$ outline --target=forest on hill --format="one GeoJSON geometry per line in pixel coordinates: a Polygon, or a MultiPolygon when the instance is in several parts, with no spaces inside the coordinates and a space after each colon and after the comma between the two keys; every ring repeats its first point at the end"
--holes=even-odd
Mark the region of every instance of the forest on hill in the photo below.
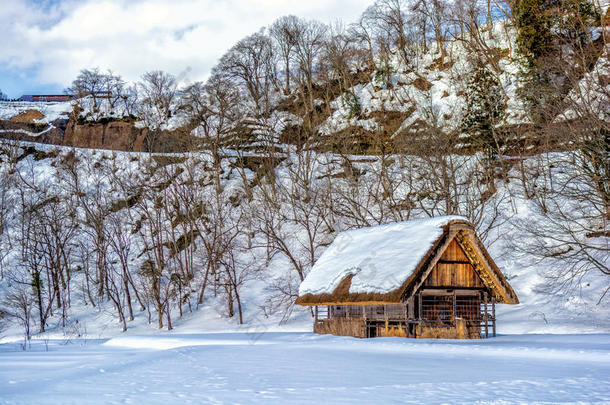
{"type": "Polygon", "coordinates": [[[518,317],[552,322],[574,322],[588,331],[608,330],[610,266],[610,11],[594,0],[486,0],[379,0],[366,9],[357,22],[328,24],[287,15],[238,42],[221,57],[206,82],[191,83],[163,71],[146,72],[138,83],[126,83],[119,74],[97,68],[83,69],[67,91],[76,100],[49,106],[0,105],[0,324],[23,331],[27,342],[32,334],[70,327],[87,313],[105,313],[114,328],[125,331],[137,317],[156,327],[171,329],[175,320],[197,311],[215,311],[240,324],[264,318],[283,323],[292,317],[299,284],[339,231],[427,216],[462,215],[469,219],[522,300],[518,317]],[[13,120],[24,109],[39,110],[43,118],[13,120]]]}

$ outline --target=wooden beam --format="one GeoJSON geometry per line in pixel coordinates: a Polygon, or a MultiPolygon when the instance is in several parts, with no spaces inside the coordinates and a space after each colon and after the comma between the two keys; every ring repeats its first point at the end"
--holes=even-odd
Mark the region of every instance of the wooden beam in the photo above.
{"type": "Polygon", "coordinates": [[[483,295],[485,304],[485,315],[483,315],[483,320],[485,323],[485,339],[489,338],[489,323],[487,317],[487,295],[488,297],[487,291],[483,293],[483,295]]]}
{"type": "Polygon", "coordinates": [[[479,246],[478,239],[474,233],[468,232],[457,234],[456,240],[470,261],[474,268],[481,278],[486,286],[496,295],[505,302],[510,303],[519,301],[514,299],[510,295],[514,294],[511,288],[504,283],[498,276],[491,263],[488,261],[486,256],[479,246]]]}
{"type": "Polygon", "coordinates": [[[407,319],[415,319],[415,302],[414,297],[411,296],[407,301],[407,306],[408,314],[407,319]]]}
{"type": "Polygon", "coordinates": [[[388,314],[386,305],[384,303],[383,308],[384,322],[385,326],[384,327],[387,333],[388,325],[388,314]]]}
{"type": "Polygon", "coordinates": [[[461,261],[443,260],[439,260],[438,263],[443,264],[472,264],[468,261],[461,261]]]}
{"type": "Polygon", "coordinates": [[[492,313],[493,331],[493,337],[496,337],[496,322],[495,303],[495,297],[492,297],[492,313]]]}
{"type": "Polygon", "coordinates": [[[473,289],[464,289],[457,287],[455,288],[446,288],[441,289],[437,288],[430,288],[422,289],[419,293],[423,295],[448,295],[469,296],[475,296],[479,295],[483,288],[473,289]]]}

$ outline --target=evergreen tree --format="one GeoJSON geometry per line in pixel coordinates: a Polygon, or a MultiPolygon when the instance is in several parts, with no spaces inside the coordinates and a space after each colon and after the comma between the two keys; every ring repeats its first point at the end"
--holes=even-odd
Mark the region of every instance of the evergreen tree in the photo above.
{"type": "Polygon", "coordinates": [[[462,125],[463,130],[469,134],[475,145],[481,147],[487,151],[489,157],[493,156],[493,150],[495,146],[494,132],[494,128],[504,114],[505,109],[505,105],[503,93],[501,85],[495,75],[483,66],[479,66],[471,72],[466,85],[466,110],[462,125]]]}
{"type": "Polygon", "coordinates": [[[521,51],[526,57],[523,61],[521,76],[522,84],[516,93],[522,101],[532,121],[540,124],[554,119],[561,100],[574,84],[593,63],[599,55],[592,47],[594,43],[590,28],[601,24],[600,12],[590,0],[516,0],[513,6],[513,11],[519,31],[517,41],[521,51]]]}
{"type": "Polygon", "coordinates": [[[518,31],[517,44],[521,52],[526,56],[532,59],[536,59],[545,54],[551,49],[554,38],[563,37],[572,43],[577,39],[582,45],[589,41],[589,27],[594,26],[599,26],[601,22],[601,16],[599,11],[590,0],[561,0],[557,1],[541,0],[515,0],[512,6],[512,11],[518,31]]]}
{"type": "Polygon", "coordinates": [[[535,59],[544,54],[551,42],[550,20],[548,16],[544,11],[544,0],[515,0],[512,6],[512,11],[518,31],[517,44],[521,52],[525,55],[535,59]]]}
{"type": "Polygon", "coordinates": [[[587,0],[563,0],[557,8],[551,14],[552,16],[551,21],[553,28],[563,36],[568,43],[572,45],[583,46],[592,41],[590,34],[590,28],[594,26],[600,26],[601,22],[601,14],[594,4],[587,0]]]}

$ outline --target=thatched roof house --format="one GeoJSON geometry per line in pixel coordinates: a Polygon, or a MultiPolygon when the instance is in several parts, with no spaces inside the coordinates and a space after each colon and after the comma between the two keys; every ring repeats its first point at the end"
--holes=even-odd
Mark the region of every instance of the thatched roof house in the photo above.
{"type": "Polygon", "coordinates": [[[476,337],[483,330],[487,336],[489,325],[495,331],[495,303],[518,304],[517,296],[475,233],[474,228],[464,217],[446,216],[402,222],[342,232],[319,259],[299,288],[297,304],[316,307],[316,332],[353,335],[362,337],[389,334],[388,329],[391,325],[395,333],[406,336],[449,335],[476,337]],[[492,314],[486,310],[489,304],[492,314]]]}

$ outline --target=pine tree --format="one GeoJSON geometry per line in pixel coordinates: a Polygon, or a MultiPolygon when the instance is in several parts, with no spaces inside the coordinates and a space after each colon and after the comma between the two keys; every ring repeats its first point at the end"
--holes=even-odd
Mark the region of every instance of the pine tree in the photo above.
{"type": "Polygon", "coordinates": [[[592,41],[590,34],[590,28],[594,26],[600,26],[601,22],[601,16],[600,12],[593,3],[588,0],[563,0],[552,14],[551,22],[553,27],[557,32],[561,33],[569,43],[574,45],[583,46],[592,41]]]}
{"type": "Polygon", "coordinates": [[[504,114],[505,108],[505,104],[501,84],[494,74],[484,67],[480,66],[471,71],[466,87],[466,109],[462,124],[463,131],[469,133],[474,144],[485,149],[490,157],[493,155],[493,150],[495,143],[493,134],[494,128],[504,114]]]}
{"type": "Polygon", "coordinates": [[[517,44],[521,52],[528,57],[537,58],[545,53],[551,42],[550,20],[544,10],[544,0],[515,0],[512,7],[512,11],[518,31],[517,44]]]}
{"type": "Polygon", "coordinates": [[[529,57],[532,61],[546,54],[553,45],[554,38],[557,39],[557,34],[564,36],[571,41],[578,40],[583,44],[590,40],[588,31],[591,26],[599,26],[601,22],[601,16],[598,10],[590,0],[562,0],[558,1],[540,0],[515,0],[512,6],[512,11],[518,31],[517,44],[522,54],[529,57]]]}

